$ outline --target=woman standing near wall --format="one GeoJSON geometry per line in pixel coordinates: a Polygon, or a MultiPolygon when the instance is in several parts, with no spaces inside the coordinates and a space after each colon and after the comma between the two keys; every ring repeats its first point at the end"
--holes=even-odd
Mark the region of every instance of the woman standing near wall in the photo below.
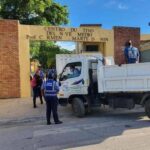
{"type": "Polygon", "coordinates": [[[42,105],[43,103],[43,101],[41,91],[42,79],[40,78],[39,71],[36,71],[36,72],[32,79],[31,84],[33,91],[33,107],[36,108],[37,107],[36,104],[36,99],[39,95],[40,99],[42,105]]]}

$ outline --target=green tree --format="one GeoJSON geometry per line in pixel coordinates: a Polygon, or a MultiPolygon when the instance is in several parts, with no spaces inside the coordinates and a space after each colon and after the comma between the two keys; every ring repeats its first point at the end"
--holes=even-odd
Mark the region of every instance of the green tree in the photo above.
{"type": "Polygon", "coordinates": [[[33,58],[34,59],[38,59],[40,62],[43,68],[46,68],[44,69],[51,67],[51,66],[55,66],[55,60],[56,60],[55,58],[56,54],[67,54],[71,53],[71,52],[65,49],[62,49],[58,46],[48,41],[43,41],[45,42],[41,42],[40,45],[39,52],[38,52],[39,54],[38,55],[34,55],[33,58]]]}
{"type": "MultiPolygon", "coordinates": [[[[63,6],[53,0],[0,0],[0,18],[9,19],[14,19],[19,20],[21,24],[32,25],[63,25],[68,23],[68,10],[67,6],[63,6]]],[[[37,58],[40,62],[45,68],[49,66],[53,63],[54,63],[55,54],[58,53],[64,53],[64,51],[62,50],[52,42],[43,41],[41,42],[37,41],[33,41],[31,42],[30,43],[30,50],[32,58],[37,58]]],[[[65,51],[65,53],[70,53],[67,51],[65,51]]]]}
{"type": "Polygon", "coordinates": [[[63,6],[58,3],[57,3],[52,0],[1,0],[0,3],[0,17],[6,19],[14,19],[19,20],[21,24],[43,25],[58,25],[67,24],[68,22],[68,10],[67,6],[63,6]]]}
{"type": "Polygon", "coordinates": [[[39,60],[39,61],[43,68],[46,68],[44,69],[51,67],[51,66],[55,66],[55,60],[56,60],[55,58],[56,54],[70,54],[71,52],[66,49],[63,49],[58,46],[53,42],[49,41],[43,41],[39,42],[35,41],[31,41],[33,42],[30,42],[30,52],[32,59],[36,59],[39,60]]]}

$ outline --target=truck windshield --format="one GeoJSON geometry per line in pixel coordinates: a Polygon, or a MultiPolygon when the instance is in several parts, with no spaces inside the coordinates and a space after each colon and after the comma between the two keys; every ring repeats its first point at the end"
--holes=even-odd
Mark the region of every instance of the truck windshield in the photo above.
{"type": "Polygon", "coordinates": [[[81,73],[81,69],[82,65],[81,62],[77,62],[73,63],[70,63],[66,65],[61,75],[60,80],[62,81],[72,78],[79,77],[81,73]]]}

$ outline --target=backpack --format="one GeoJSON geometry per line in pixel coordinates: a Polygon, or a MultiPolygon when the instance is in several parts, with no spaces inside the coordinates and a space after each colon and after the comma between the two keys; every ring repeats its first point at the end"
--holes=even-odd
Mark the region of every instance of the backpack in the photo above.
{"type": "Polygon", "coordinates": [[[131,59],[136,59],[138,56],[138,49],[134,47],[130,47],[132,48],[128,48],[128,57],[131,59]]]}
{"type": "Polygon", "coordinates": [[[33,88],[37,85],[35,77],[33,77],[31,81],[31,87],[33,88]]]}

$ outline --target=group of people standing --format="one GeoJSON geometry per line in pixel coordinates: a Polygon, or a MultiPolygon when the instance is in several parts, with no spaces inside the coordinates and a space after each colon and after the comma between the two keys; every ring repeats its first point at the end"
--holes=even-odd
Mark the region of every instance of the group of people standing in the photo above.
{"type": "Polygon", "coordinates": [[[59,120],[57,111],[58,101],[57,94],[59,90],[59,86],[56,80],[56,71],[54,69],[50,69],[46,76],[44,75],[43,70],[42,72],[40,65],[31,80],[31,84],[33,91],[33,108],[36,108],[36,98],[39,97],[42,105],[43,103],[43,97],[46,103],[46,113],[47,125],[49,125],[51,124],[50,119],[51,115],[51,111],[53,113],[53,117],[55,124],[60,124],[63,122],[59,120]]]}
{"type": "MultiPolygon", "coordinates": [[[[57,94],[59,90],[59,86],[56,80],[57,79],[56,72],[54,68],[51,68],[45,76],[40,66],[39,66],[32,79],[31,80],[31,84],[33,91],[33,107],[36,108],[36,98],[39,97],[40,99],[41,104],[43,104],[43,97],[46,103],[46,112],[47,124],[49,125],[51,124],[50,120],[51,112],[53,113],[53,116],[55,124],[58,124],[63,123],[59,120],[57,111],[58,101],[57,94]]],[[[139,50],[135,47],[133,47],[132,42],[130,39],[126,44],[126,46],[124,50],[124,52],[126,63],[138,63],[139,61],[140,55],[139,50]]],[[[79,72],[80,71],[76,70],[72,65],[70,68],[70,69],[73,73],[73,77],[78,76],[79,72]]]]}

